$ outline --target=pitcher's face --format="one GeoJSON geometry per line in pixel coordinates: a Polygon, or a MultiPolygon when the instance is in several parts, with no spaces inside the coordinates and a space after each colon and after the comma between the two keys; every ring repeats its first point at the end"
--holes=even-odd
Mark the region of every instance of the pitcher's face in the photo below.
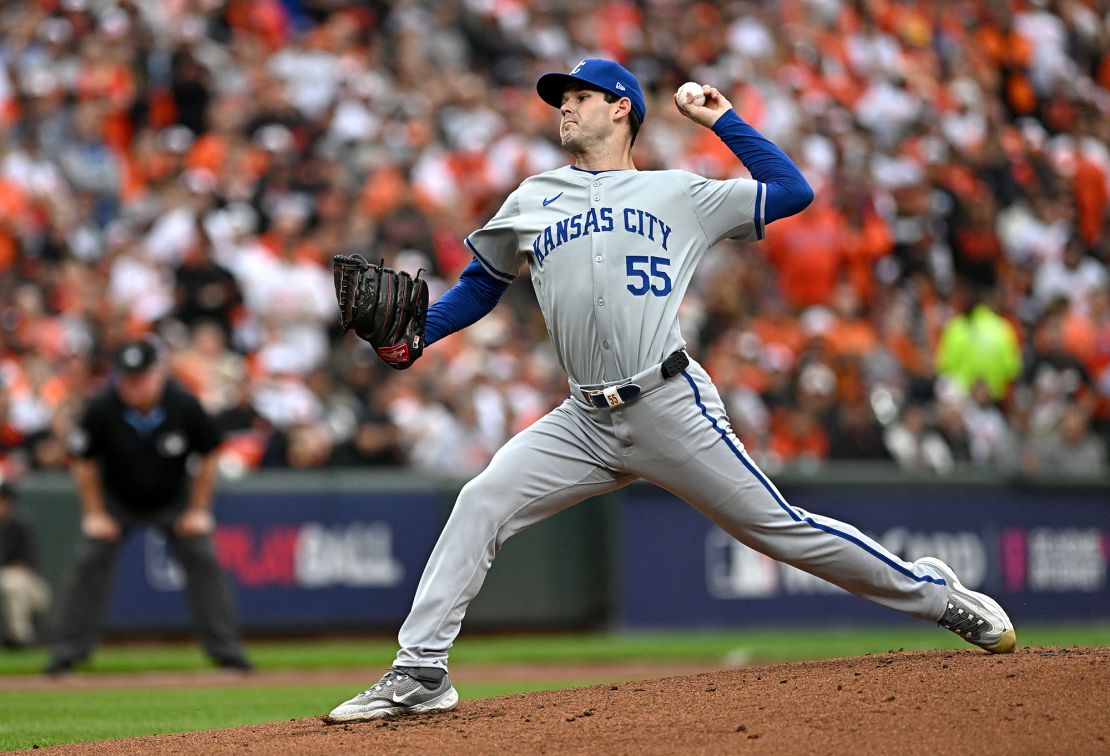
{"type": "Polygon", "coordinates": [[[563,149],[574,155],[581,154],[593,147],[607,141],[617,127],[613,119],[618,103],[609,103],[602,92],[590,89],[568,88],[564,93],[561,107],[560,138],[563,149]]]}

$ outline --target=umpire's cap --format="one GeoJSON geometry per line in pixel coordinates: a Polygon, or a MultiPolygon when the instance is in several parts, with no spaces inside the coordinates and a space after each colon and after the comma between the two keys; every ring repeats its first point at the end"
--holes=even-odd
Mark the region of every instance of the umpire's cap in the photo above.
{"type": "Polygon", "coordinates": [[[145,372],[154,367],[158,360],[158,349],[149,339],[143,339],[125,344],[117,354],[115,362],[118,369],[126,374],[137,374],[145,372]]]}
{"type": "Polygon", "coordinates": [[[616,62],[603,59],[583,59],[567,74],[553,72],[541,76],[537,82],[537,92],[543,101],[557,108],[561,107],[563,94],[569,85],[587,84],[619,97],[626,97],[630,99],[632,109],[642,124],[646,116],[646,104],[640,84],[632,73],[616,62]]]}

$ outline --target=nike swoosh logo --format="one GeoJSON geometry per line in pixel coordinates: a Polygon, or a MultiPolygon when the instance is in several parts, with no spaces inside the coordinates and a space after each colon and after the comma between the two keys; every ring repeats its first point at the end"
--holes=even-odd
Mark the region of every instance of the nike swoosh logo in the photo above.
{"type": "Polygon", "coordinates": [[[545,198],[543,201],[543,206],[547,206],[556,201],[560,197],[562,196],[563,192],[560,193],[549,199],[545,198]]]}
{"type": "Polygon", "coordinates": [[[398,704],[402,703],[406,701],[413,696],[420,692],[420,688],[416,688],[403,695],[394,694],[393,698],[393,702],[398,704]]]}

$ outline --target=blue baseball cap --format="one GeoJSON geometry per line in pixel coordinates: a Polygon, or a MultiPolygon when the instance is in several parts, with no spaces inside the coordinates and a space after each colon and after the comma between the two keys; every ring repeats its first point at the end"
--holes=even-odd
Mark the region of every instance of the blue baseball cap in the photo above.
{"type": "Polygon", "coordinates": [[[568,86],[587,84],[619,97],[626,97],[630,99],[632,109],[642,124],[646,116],[646,104],[639,82],[631,72],[616,62],[603,59],[583,59],[567,74],[553,72],[541,76],[537,82],[537,92],[543,101],[557,108],[561,108],[563,95],[568,86]]]}

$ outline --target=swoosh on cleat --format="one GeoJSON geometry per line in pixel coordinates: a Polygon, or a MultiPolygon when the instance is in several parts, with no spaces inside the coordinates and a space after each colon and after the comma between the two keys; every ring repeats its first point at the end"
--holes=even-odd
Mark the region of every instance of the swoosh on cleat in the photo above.
{"type": "Polygon", "coordinates": [[[420,689],[414,689],[403,695],[399,695],[395,694],[392,698],[393,702],[399,704],[403,703],[416,694],[420,692],[420,689]]]}

